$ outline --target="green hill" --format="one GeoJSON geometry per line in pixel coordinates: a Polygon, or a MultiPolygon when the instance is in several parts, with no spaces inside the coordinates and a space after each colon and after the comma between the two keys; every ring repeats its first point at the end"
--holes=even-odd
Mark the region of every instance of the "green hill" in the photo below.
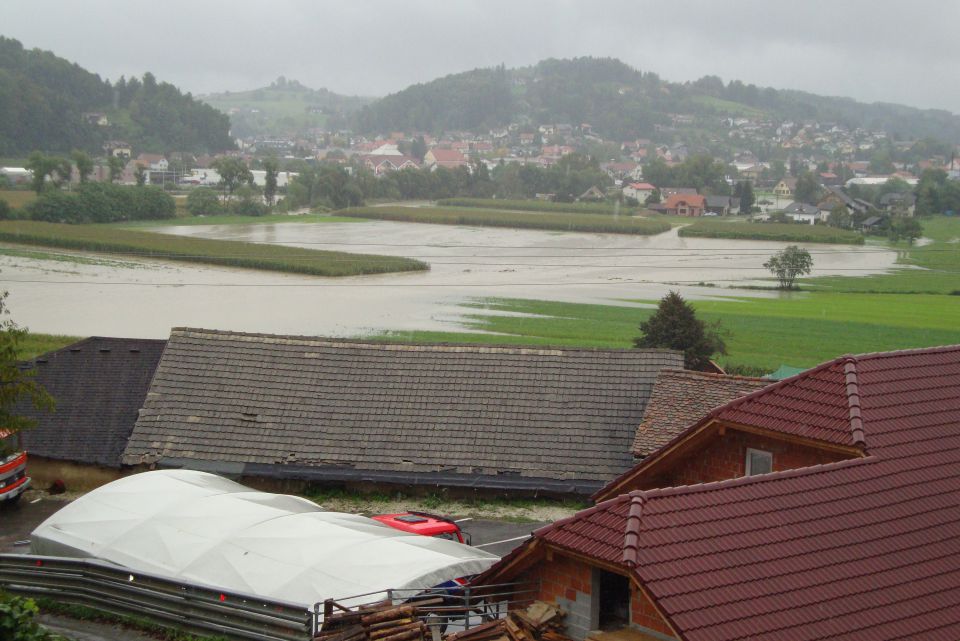
{"type": "Polygon", "coordinates": [[[171,84],[160,82],[149,72],[141,78],[121,79],[114,84],[48,51],[25,49],[18,40],[0,37],[0,156],[24,155],[34,150],[63,152],[78,148],[96,152],[105,140],[122,139],[132,144],[136,150],[164,152],[169,151],[207,152],[232,148],[233,142],[229,135],[229,120],[223,114],[183,93],[171,84]]]}
{"type": "Polygon", "coordinates": [[[372,102],[373,98],[340,95],[323,88],[315,90],[307,87],[294,80],[289,80],[281,77],[268,87],[242,92],[226,92],[199,96],[199,99],[230,116],[233,134],[241,137],[261,135],[291,135],[312,128],[338,129],[348,124],[348,117],[364,106],[372,102]]]}
{"type": "Polygon", "coordinates": [[[675,115],[718,116],[768,117],[781,120],[812,120],[835,123],[846,127],[883,130],[909,140],[929,137],[960,143],[960,117],[943,110],[925,110],[899,105],[881,103],[867,104],[846,98],[828,97],[797,91],[762,88],[736,81],[726,83],[710,75],[692,83],[671,83],[650,72],[641,72],[613,58],[545,59],[533,67],[476,69],[416,85],[390,95],[360,110],[354,122],[360,132],[383,132],[393,130],[438,132],[451,129],[481,130],[515,123],[590,123],[598,134],[614,140],[651,136],[660,126],[670,126],[675,115]]]}

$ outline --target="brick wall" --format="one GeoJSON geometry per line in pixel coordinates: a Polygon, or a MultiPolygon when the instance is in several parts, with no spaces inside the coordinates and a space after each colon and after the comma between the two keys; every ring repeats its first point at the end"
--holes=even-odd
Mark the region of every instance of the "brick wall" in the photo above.
{"type": "Polygon", "coordinates": [[[677,462],[669,472],[648,483],[643,484],[643,488],[697,484],[736,478],[745,475],[746,448],[751,448],[773,452],[773,471],[781,471],[843,460],[850,457],[843,454],[800,445],[735,430],[727,430],[723,436],[717,436],[705,446],[689,456],[677,462]]]}
{"type": "Polygon", "coordinates": [[[631,626],[637,627],[656,632],[670,639],[675,639],[672,631],[653,604],[642,591],[633,584],[631,598],[631,626]]]}
{"type": "MultiPolygon", "coordinates": [[[[535,598],[558,606],[566,612],[566,634],[576,641],[582,641],[596,626],[598,605],[594,598],[594,568],[587,563],[555,553],[551,561],[543,559],[519,576],[516,581],[539,583],[539,591],[535,598]]],[[[633,587],[631,593],[631,626],[657,633],[673,640],[672,631],[642,591],[633,587]]]]}

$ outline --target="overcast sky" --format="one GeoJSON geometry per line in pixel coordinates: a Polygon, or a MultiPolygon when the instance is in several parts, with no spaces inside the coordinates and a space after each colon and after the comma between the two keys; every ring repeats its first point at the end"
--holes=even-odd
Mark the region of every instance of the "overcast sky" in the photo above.
{"type": "Polygon", "coordinates": [[[25,46],[47,49],[109,79],[148,72],[195,93],[263,87],[281,74],[315,88],[326,87],[339,93],[383,95],[445,74],[504,63],[511,67],[531,64],[548,57],[611,56],[672,81],[692,80],[708,74],[769,86],[944,109],[960,114],[960,3],[956,0],[801,0],[586,0],[167,0],[150,3],[110,0],[3,0],[0,34],[21,40],[25,46]]]}

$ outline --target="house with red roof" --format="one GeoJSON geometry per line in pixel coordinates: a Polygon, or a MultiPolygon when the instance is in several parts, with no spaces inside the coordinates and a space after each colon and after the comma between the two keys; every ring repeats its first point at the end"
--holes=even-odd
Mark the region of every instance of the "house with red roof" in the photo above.
{"type": "Polygon", "coordinates": [[[371,170],[377,176],[381,176],[396,171],[409,168],[414,169],[420,168],[415,158],[403,155],[390,155],[370,154],[361,157],[361,161],[366,168],[371,170]]]}
{"type": "Polygon", "coordinates": [[[652,195],[656,189],[656,187],[650,183],[640,182],[633,182],[623,187],[622,192],[625,198],[632,198],[643,204],[648,197],[652,195]]]}
{"type": "Polygon", "coordinates": [[[459,151],[455,149],[434,147],[425,154],[423,163],[425,167],[432,169],[439,167],[454,169],[461,167],[465,167],[469,169],[470,165],[465,156],[459,151]]]}
{"type": "Polygon", "coordinates": [[[534,532],[530,539],[476,579],[476,586],[516,580],[534,584],[537,598],[557,604],[567,612],[567,633],[572,639],[723,641],[748,638],[778,641],[932,639],[960,639],[960,345],[841,357],[782,381],[758,387],[701,415],[596,494],[597,505],[534,532]]]}
{"type": "Polygon", "coordinates": [[[675,194],[668,196],[662,207],[666,213],[680,216],[693,217],[697,217],[702,216],[706,207],[706,200],[704,196],[696,194],[675,194]]]}

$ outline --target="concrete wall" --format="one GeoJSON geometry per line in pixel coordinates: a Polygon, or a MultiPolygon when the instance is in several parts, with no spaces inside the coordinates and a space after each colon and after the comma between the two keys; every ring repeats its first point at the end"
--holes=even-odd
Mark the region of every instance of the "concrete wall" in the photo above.
{"type": "Polygon", "coordinates": [[[92,465],[81,464],[53,459],[32,455],[28,453],[27,474],[33,479],[32,483],[35,488],[44,490],[48,488],[53,481],[58,479],[63,481],[68,491],[89,491],[129,474],[132,470],[123,470],[92,465]]]}

